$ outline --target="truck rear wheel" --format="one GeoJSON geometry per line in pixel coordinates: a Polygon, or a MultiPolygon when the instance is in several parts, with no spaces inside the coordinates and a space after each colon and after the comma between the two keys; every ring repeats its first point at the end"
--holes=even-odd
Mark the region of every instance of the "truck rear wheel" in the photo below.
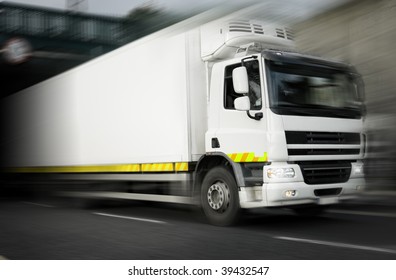
{"type": "Polygon", "coordinates": [[[233,175],[226,169],[222,167],[216,167],[208,172],[203,181],[201,191],[201,206],[209,222],[214,225],[221,226],[227,226],[235,223],[239,215],[240,206],[239,205],[239,197],[236,183],[233,175]]]}

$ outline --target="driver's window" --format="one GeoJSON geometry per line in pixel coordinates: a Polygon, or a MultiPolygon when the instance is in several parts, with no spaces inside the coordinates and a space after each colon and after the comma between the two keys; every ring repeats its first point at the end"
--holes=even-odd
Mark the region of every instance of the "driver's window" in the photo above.
{"type": "MultiPolygon", "coordinates": [[[[249,85],[249,91],[248,95],[250,99],[251,106],[251,110],[260,110],[262,107],[262,97],[261,92],[260,77],[259,64],[257,60],[250,60],[252,61],[247,61],[243,64],[247,69],[249,85]]],[[[224,108],[227,109],[235,110],[234,104],[234,100],[239,97],[243,97],[243,94],[239,94],[234,91],[232,77],[232,71],[236,68],[241,66],[241,62],[237,64],[230,65],[225,68],[224,93],[224,108]]]]}

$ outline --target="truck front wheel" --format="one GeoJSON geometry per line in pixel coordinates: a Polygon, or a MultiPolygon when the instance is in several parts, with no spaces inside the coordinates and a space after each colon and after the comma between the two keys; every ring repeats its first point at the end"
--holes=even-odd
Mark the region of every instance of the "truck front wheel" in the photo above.
{"type": "Polygon", "coordinates": [[[236,183],[233,175],[226,169],[222,167],[216,167],[208,172],[204,178],[201,190],[201,202],[202,208],[209,222],[214,225],[221,226],[227,226],[235,223],[239,215],[240,206],[239,205],[239,197],[236,183]]]}

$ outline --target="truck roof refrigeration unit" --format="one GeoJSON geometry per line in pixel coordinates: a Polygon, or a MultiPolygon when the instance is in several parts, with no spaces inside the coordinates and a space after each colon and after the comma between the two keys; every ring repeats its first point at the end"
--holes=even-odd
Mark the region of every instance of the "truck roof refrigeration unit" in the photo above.
{"type": "Polygon", "coordinates": [[[84,192],[85,196],[193,203],[197,201],[211,224],[228,225],[236,221],[240,208],[275,207],[290,207],[301,213],[319,213],[322,207],[353,197],[364,187],[363,166],[362,161],[364,154],[362,87],[359,75],[349,65],[293,52],[292,33],[287,29],[264,24],[258,21],[233,20],[229,21],[218,20],[193,28],[171,27],[134,42],[65,73],[4,99],[2,103],[2,111],[8,121],[8,132],[3,134],[3,147],[6,152],[4,167],[10,172],[34,175],[49,173],[54,179],[71,178],[81,180],[124,182],[128,191],[84,192]],[[153,182],[159,182],[153,190],[153,182]]]}

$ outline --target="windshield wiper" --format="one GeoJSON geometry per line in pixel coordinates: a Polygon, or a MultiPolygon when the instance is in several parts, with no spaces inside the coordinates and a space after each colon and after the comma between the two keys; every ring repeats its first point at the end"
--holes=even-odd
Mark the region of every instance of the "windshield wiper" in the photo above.
{"type": "Polygon", "coordinates": [[[289,103],[291,104],[282,104],[282,106],[275,106],[271,107],[271,109],[277,111],[281,114],[282,114],[286,111],[288,112],[292,112],[299,115],[306,116],[316,116],[317,114],[317,112],[315,111],[311,111],[305,109],[307,108],[299,107],[294,106],[297,104],[289,103]]]}
{"type": "Polygon", "coordinates": [[[270,108],[280,111],[288,110],[288,112],[292,112],[299,115],[316,116],[339,117],[353,117],[360,116],[362,111],[357,108],[349,107],[334,107],[325,105],[303,104],[299,104],[288,102],[283,101],[270,108]]]}
{"type": "Polygon", "coordinates": [[[291,107],[301,108],[301,105],[299,104],[294,103],[290,102],[282,101],[281,102],[277,102],[276,105],[276,107],[280,106],[291,107]]]}

